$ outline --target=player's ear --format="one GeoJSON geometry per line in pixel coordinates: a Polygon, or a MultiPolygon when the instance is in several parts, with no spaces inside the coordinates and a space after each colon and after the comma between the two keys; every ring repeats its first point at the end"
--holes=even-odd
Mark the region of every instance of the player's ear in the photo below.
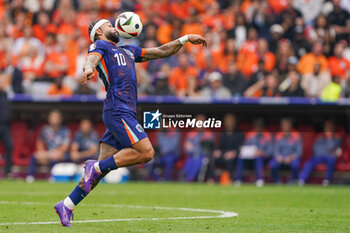
{"type": "Polygon", "coordinates": [[[97,34],[99,38],[103,35],[103,32],[101,28],[99,28],[96,30],[96,34],[97,34]]]}

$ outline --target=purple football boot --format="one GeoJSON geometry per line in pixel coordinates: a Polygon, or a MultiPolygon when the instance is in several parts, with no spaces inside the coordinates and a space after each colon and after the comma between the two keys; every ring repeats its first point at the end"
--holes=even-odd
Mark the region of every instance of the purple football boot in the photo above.
{"type": "Polygon", "coordinates": [[[59,201],[54,207],[54,208],[60,219],[62,226],[71,227],[72,227],[71,222],[70,224],[70,219],[74,220],[73,219],[73,211],[68,208],[64,205],[63,201],[59,201]]]}
{"type": "Polygon", "coordinates": [[[94,166],[94,164],[98,161],[96,160],[89,160],[85,162],[83,179],[83,183],[85,192],[88,193],[91,191],[91,188],[94,182],[98,179],[99,175],[94,166]]]}

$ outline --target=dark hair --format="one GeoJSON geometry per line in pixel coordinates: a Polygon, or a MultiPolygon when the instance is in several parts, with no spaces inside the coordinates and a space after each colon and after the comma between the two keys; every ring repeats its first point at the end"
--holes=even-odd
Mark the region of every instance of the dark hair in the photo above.
{"type": "MultiPolygon", "coordinates": [[[[99,20],[95,20],[97,21],[94,21],[90,24],[88,29],[89,37],[90,37],[91,32],[93,28],[95,25],[99,20]]],[[[99,39],[98,35],[99,34],[95,33],[94,40],[94,42],[99,39]]]]}
{"type": "Polygon", "coordinates": [[[60,111],[62,110],[57,109],[52,109],[49,113],[50,116],[51,114],[55,113],[59,114],[62,119],[63,115],[64,114],[60,111]]]}

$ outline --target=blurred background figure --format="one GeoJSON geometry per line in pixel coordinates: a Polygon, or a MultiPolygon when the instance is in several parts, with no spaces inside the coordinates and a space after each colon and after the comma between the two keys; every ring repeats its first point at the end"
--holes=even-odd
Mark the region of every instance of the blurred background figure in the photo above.
{"type": "Polygon", "coordinates": [[[260,187],[264,185],[263,171],[264,169],[264,160],[268,157],[272,155],[273,151],[273,143],[272,136],[269,132],[264,129],[264,124],[263,119],[257,119],[254,123],[254,127],[252,131],[248,132],[245,136],[245,139],[239,155],[237,159],[236,184],[240,184],[242,182],[243,174],[244,167],[246,163],[253,163],[255,168],[256,184],[257,187],[260,187]]]}
{"type": "Polygon", "coordinates": [[[242,133],[237,129],[237,121],[235,115],[231,114],[227,114],[224,118],[223,125],[224,123],[224,132],[221,133],[219,137],[219,141],[215,149],[212,154],[211,162],[210,164],[208,178],[209,176],[209,183],[214,181],[215,170],[218,166],[224,170],[221,175],[220,182],[225,185],[230,184],[234,179],[234,167],[237,156],[243,143],[244,137],[242,133]]]}
{"type": "Polygon", "coordinates": [[[157,145],[159,152],[153,160],[152,168],[151,173],[152,179],[157,180],[161,180],[160,169],[163,168],[163,176],[165,181],[170,181],[172,178],[174,168],[177,161],[180,155],[180,133],[175,129],[164,129],[157,134],[157,145]]]}
{"type": "Polygon", "coordinates": [[[321,95],[321,99],[324,101],[331,102],[335,102],[340,98],[341,94],[342,88],[340,83],[341,81],[339,76],[334,76],[333,75],[332,80],[322,91],[321,95]]]}
{"type": "Polygon", "coordinates": [[[302,78],[301,85],[304,90],[306,96],[308,97],[312,97],[317,98],[321,97],[322,92],[325,87],[331,82],[331,78],[328,72],[327,71],[323,72],[321,71],[321,67],[319,63],[315,63],[314,65],[314,69],[313,73],[309,73],[302,76],[302,78]]]}
{"type": "MultiPolygon", "coordinates": [[[[182,170],[183,175],[184,174],[186,182],[196,181],[199,174],[203,166],[204,159],[209,157],[212,152],[214,137],[213,133],[209,129],[201,128],[196,128],[191,131],[187,133],[186,138],[184,143],[185,153],[187,157],[185,164],[182,170]]],[[[207,119],[205,115],[200,114],[196,116],[196,121],[204,121],[207,119]]]]}
{"type": "Polygon", "coordinates": [[[342,141],[341,137],[335,133],[335,126],[333,121],[329,120],[324,122],[324,132],[319,135],[314,143],[313,150],[313,155],[305,164],[300,174],[299,185],[304,185],[307,180],[312,172],[318,164],[325,164],[327,167],[326,175],[322,183],[325,187],[329,184],[332,179],[335,168],[337,158],[341,155],[342,151],[341,149],[342,141]]]}
{"type": "Polygon", "coordinates": [[[334,51],[334,55],[329,57],[328,60],[328,64],[331,76],[338,76],[342,79],[344,79],[346,74],[346,71],[350,69],[350,62],[346,59],[344,57],[344,50],[346,46],[346,41],[341,41],[335,45],[334,51]]]}
{"type": "Polygon", "coordinates": [[[342,90],[341,95],[342,98],[350,98],[350,70],[347,70],[344,78],[341,82],[341,86],[342,90]]]}
{"type": "MultiPolygon", "coordinates": [[[[74,90],[74,94],[79,95],[95,95],[96,93],[96,91],[90,87],[89,88],[88,84],[84,84],[80,82],[78,85],[78,87],[74,90]]],[[[67,91],[66,91],[68,95],[72,92],[69,90],[67,91]]]]}
{"type": "Polygon", "coordinates": [[[21,94],[24,92],[23,83],[23,74],[22,72],[17,65],[13,62],[13,58],[10,54],[6,54],[5,56],[7,67],[0,68],[0,73],[2,81],[4,81],[3,86],[3,88],[7,90],[7,92],[17,94],[21,94]]]}
{"type": "Polygon", "coordinates": [[[242,73],[238,70],[235,63],[234,62],[230,62],[228,65],[227,73],[224,75],[223,79],[223,83],[224,87],[228,88],[231,93],[232,96],[242,96],[247,84],[246,85],[246,80],[242,73]]]}
{"type": "Polygon", "coordinates": [[[280,183],[278,172],[281,166],[290,168],[292,173],[289,182],[292,183],[296,182],[298,178],[298,174],[300,162],[300,158],[302,154],[302,142],[300,134],[297,131],[293,130],[292,121],[288,118],[283,118],[280,123],[281,132],[277,133],[275,139],[274,153],[273,157],[269,163],[269,166],[271,170],[272,180],[275,184],[280,183]]]}
{"type": "Polygon", "coordinates": [[[169,84],[174,91],[175,89],[175,94],[178,96],[183,96],[186,94],[186,90],[188,86],[188,79],[191,77],[197,77],[198,73],[197,69],[194,66],[190,65],[189,61],[187,57],[186,53],[180,53],[178,56],[178,67],[174,68],[171,73],[169,79],[169,84]]]}
{"type": "Polygon", "coordinates": [[[60,111],[55,109],[50,112],[48,116],[48,124],[42,127],[40,134],[36,142],[36,150],[32,156],[29,166],[29,171],[26,180],[29,184],[30,183],[34,182],[37,165],[48,165],[51,167],[58,162],[66,161],[67,157],[67,152],[69,148],[70,138],[70,132],[68,128],[62,125],[63,121],[62,114],[60,111]]]}
{"type": "Polygon", "coordinates": [[[290,96],[298,97],[304,97],[304,90],[301,88],[300,79],[299,73],[296,71],[289,71],[286,76],[285,80],[281,82],[281,83],[279,86],[279,92],[281,93],[281,97],[282,96],[292,97],[290,96]]]}
{"type": "Polygon", "coordinates": [[[304,75],[309,74],[314,72],[315,68],[314,68],[316,64],[319,64],[320,68],[319,69],[320,72],[326,72],[328,69],[328,63],[327,59],[323,53],[323,45],[321,41],[317,41],[313,43],[312,50],[311,52],[306,54],[300,58],[297,68],[300,73],[304,75]]]}
{"type": "MultiPolygon", "coordinates": [[[[170,86],[169,85],[169,77],[171,70],[171,68],[169,64],[166,63],[161,66],[160,71],[155,74],[155,76],[154,85],[149,86],[146,91],[148,95],[164,95],[162,96],[174,95],[174,93],[170,86]]],[[[188,80],[188,86],[190,86],[190,80],[188,80]]]]}
{"type": "Polygon", "coordinates": [[[79,164],[89,159],[97,159],[98,155],[99,141],[99,136],[95,130],[94,129],[92,123],[89,119],[83,119],[80,123],[79,130],[75,133],[73,142],[72,143],[70,150],[70,159],[74,162],[79,164]]]}
{"type": "Polygon", "coordinates": [[[209,86],[202,89],[201,94],[202,97],[211,97],[217,99],[228,99],[232,97],[231,93],[228,89],[228,88],[223,86],[222,83],[222,75],[218,72],[213,72],[209,74],[208,78],[209,82],[209,86]]]}
{"type": "Polygon", "coordinates": [[[270,73],[265,77],[261,79],[251,86],[247,88],[245,92],[244,91],[244,96],[249,97],[271,97],[280,96],[280,94],[278,91],[278,80],[276,76],[276,74],[270,73]]]}
{"type": "Polygon", "coordinates": [[[49,88],[48,91],[48,95],[58,95],[69,96],[73,94],[73,91],[66,85],[63,82],[64,77],[57,77],[54,82],[49,88]]]}
{"type": "Polygon", "coordinates": [[[314,26],[310,26],[306,29],[308,36],[309,41],[312,43],[318,42],[316,41],[322,42],[323,46],[323,52],[328,55],[331,51],[332,44],[334,43],[335,37],[335,33],[334,28],[330,25],[325,16],[325,15],[321,14],[320,13],[315,20],[315,24],[314,26]]]}
{"type": "Polygon", "coordinates": [[[5,177],[11,176],[13,145],[9,126],[10,124],[10,108],[7,96],[7,93],[5,89],[6,87],[6,81],[5,77],[1,74],[0,75],[0,142],[4,146],[5,152],[6,165],[5,166],[5,177]]]}
{"type": "Polygon", "coordinates": [[[344,9],[344,5],[349,5],[345,2],[347,1],[337,0],[332,0],[333,6],[333,10],[328,16],[327,20],[328,22],[334,30],[336,35],[336,40],[347,40],[350,32],[350,14],[344,9]]]}

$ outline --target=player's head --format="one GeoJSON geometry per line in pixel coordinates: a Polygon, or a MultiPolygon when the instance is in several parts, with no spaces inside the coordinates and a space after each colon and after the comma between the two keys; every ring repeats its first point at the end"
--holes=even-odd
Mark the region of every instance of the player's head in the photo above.
{"type": "Polygon", "coordinates": [[[48,118],[48,123],[53,127],[58,127],[61,125],[63,118],[62,120],[62,115],[61,111],[57,110],[59,109],[55,109],[51,111],[50,112],[48,118]]]}
{"type": "Polygon", "coordinates": [[[82,119],[80,123],[80,129],[83,134],[87,134],[91,131],[92,127],[92,123],[89,119],[85,118],[86,119],[82,119]]]}
{"type": "Polygon", "coordinates": [[[326,120],[324,123],[324,132],[326,133],[330,133],[334,132],[335,126],[333,121],[331,120],[326,120]]]}
{"type": "Polygon", "coordinates": [[[281,131],[286,133],[291,132],[293,127],[292,120],[289,118],[282,118],[280,124],[281,131]]]}
{"type": "Polygon", "coordinates": [[[237,117],[233,114],[229,113],[224,116],[224,120],[223,121],[224,127],[226,132],[233,132],[235,130],[237,121],[236,118],[237,117]]]}
{"type": "Polygon", "coordinates": [[[255,118],[254,125],[254,130],[257,132],[262,132],[264,129],[264,120],[261,118],[257,118],[256,120],[255,118]]]}
{"type": "Polygon", "coordinates": [[[88,31],[91,41],[94,42],[97,40],[101,39],[102,40],[109,40],[114,42],[117,43],[119,42],[119,36],[117,31],[108,20],[104,19],[100,19],[102,20],[95,21],[90,24],[88,31]]]}

